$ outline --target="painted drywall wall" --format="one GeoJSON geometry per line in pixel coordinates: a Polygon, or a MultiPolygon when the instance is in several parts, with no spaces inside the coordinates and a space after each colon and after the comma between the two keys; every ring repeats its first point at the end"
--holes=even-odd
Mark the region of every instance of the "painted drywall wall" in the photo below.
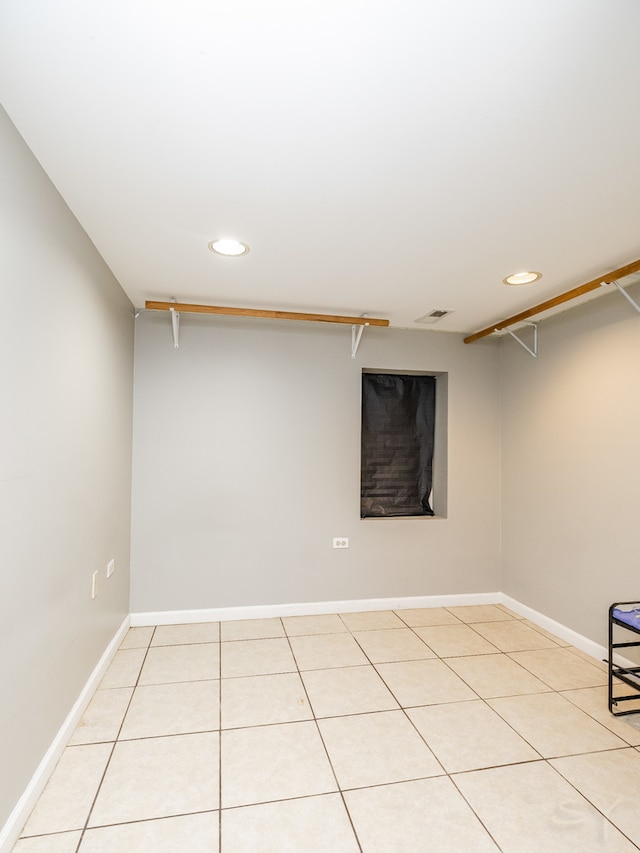
{"type": "Polygon", "coordinates": [[[169,315],[146,311],[137,319],[136,344],[132,532],[132,612],[136,612],[497,591],[499,587],[499,452],[498,345],[491,340],[470,349],[458,335],[371,328],[365,331],[356,359],[351,359],[351,327],[278,321],[182,316],[179,350],[173,348],[169,315]],[[448,510],[446,519],[359,519],[360,387],[362,369],[448,372],[448,510]],[[332,537],[349,537],[349,550],[332,550],[332,537]]]}
{"type": "Polygon", "coordinates": [[[133,308],[93,246],[5,114],[0,109],[0,213],[2,236],[0,263],[3,320],[0,338],[0,386],[2,393],[0,424],[0,685],[0,827],[6,821],[111,638],[129,611],[130,477],[132,410],[133,308]],[[100,570],[98,597],[91,599],[92,571],[100,570]],[[107,582],[104,573],[109,559],[116,559],[116,571],[107,582]]]}
{"type": "MultiPolygon", "coordinates": [[[[640,596],[639,576],[640,534],[640,317],[616,290],[539,324],[539,357],[534,360],[512,340],[503,340],[501,351],[503,427],[503,592],[600,644],[606,645],[607,608],[611,602],[640,596]]],[[[640,290],[634,285],[628,292],[640,302],[640,290]]]]}

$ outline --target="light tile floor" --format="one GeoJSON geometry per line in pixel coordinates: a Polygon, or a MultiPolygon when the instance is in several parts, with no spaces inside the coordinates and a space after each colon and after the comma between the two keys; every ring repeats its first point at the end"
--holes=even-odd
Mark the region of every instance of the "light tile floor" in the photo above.
{"type": "Polygon", "coordinates": [[[356,613],[130,629],[14,848],[15,853],[206,853],[412,853],[459,850],[515,853],[583,850],[615,853],[640,849],[640,717],[614,718],[607,711],[605,666],[498,605],[356,613]]]}

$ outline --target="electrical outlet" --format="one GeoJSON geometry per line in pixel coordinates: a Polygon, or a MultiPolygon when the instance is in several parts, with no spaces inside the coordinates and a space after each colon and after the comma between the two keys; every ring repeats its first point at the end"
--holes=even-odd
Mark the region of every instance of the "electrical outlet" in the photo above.
{"type": "Polygon", "coordinates": [[[92,593],[91,595],[92,599],[95,599],[97,592],[98,570],[93,572],[92,579],[92,593]]]}
{"type": "Polygon", "coordinates": [[[112,558],[108,563],[107,565],[106,572],[106,578],[110,578],[113,573],[115,569],[115,559],[112,558]]]}
{"type": "Polygon", "coordinates": [[[343,549],[349,547],[349,539],[344,537],[337,538],[333,538],[333,549],[343,549]]]}

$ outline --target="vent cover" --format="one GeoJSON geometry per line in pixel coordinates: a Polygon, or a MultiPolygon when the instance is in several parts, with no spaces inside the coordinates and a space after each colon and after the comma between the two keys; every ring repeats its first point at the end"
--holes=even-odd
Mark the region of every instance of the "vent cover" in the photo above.
{"type": "Polygon", "coordinates": [[[433,309],[432,311],[419,318],[415,320],[416,323],[429,324],[434,324],[452,312],[448,310],[442,309],[433,309]]]}

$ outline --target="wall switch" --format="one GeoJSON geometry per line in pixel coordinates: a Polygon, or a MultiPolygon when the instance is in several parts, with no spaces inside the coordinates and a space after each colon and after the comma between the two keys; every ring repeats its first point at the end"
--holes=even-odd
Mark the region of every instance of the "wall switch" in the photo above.
{"type": "Polygon", "coordinates": [[[115,569],[115,559],[111,559],[108,563],[107,565],[106,572],[106,578],[110,578],[113,573],[115,569]]]}
{"type": "Polygon", "coordinates": [[[96,597],[97,593],[97,585],[98,575],[99,573],[97,569],[93,574],[92,577],[92,592],[91,596],[93,600],[96,597]]]}
{"type": "Polygon", "coordinates": [[[349,539],[344,537],[337,538],[333,538],[333,549],[343,549],[349,547],[349,539]]]}

